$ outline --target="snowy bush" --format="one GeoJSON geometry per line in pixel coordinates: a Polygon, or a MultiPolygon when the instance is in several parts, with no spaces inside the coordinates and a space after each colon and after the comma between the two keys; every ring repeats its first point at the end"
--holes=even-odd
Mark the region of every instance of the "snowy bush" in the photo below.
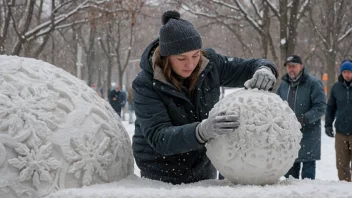
{"type": "Polygon", "coordinates": [[[0,56],[0,176],[0,197],[4,198],[21,197],[39,197],[44,196],[59,189],[75,188],[93,184],[120,180],[133,172],[133,160],[130,139],[118,116],[107,102],[100,98],[97,93],[80,80],[59,68],[44,62],[33,59],[8,56],[0,56]]]}
{"type": "Polygon", "coordinates": [[[206,144],[207,150],[207,155],[220,173],[226,178],[234,183],[243,184],[251,184],[258,185],[273,184],[291,168],[298,155],[302,135],[300,129],[301,125],[297,120],[295,115],[286,102],[283,101],[280,97],[273,93],[257,90],[246,90],[242,89],[229,95],[217,103],[210,112],[210,116],[220,111],[234,112],[238,113],[240,120],[240,126],[232,133],[228,135],[217,136],[206,144]]]}

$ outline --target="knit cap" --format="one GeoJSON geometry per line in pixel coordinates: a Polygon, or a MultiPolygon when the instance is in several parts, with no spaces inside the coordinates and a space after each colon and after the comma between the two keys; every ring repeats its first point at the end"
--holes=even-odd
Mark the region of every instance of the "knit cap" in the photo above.
{"type": "Polygon", "coordinates": [[[344,62],[343,60],[341,67],[340,66],[340,70],[341,74],[344,70],[347,70],[352,71],[352,62],[349,60],[345,60],[344,62]]]}
{"type": "Polygon", "coordinates": [[[202,48],[202,40],[198,32],[193,25],[189,22],[180,18],[180,13],[176,11],[166,11],[162,16],[162,22],[163,26],[161,28],[159,32],[159,36],[160,56],[167,56],[181,54],[190,51],[200,49],[202,48]]]}

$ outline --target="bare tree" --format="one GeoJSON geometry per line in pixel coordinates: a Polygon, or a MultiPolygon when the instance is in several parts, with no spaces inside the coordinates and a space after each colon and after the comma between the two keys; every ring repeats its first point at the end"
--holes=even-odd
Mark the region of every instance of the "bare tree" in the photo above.
{"type": "Polygon", "coordinates": [[[351,31],[351,16],[350,11],[352,2],[347,0],[325,1],[309,0],[178,0],[161,0],[157,1],[139,0],[27,0],[1,0],[0,5],[0,54],[14,54],[41,59],[52,63],[70,72],[75,75],[78,42],[83,49],[85,59],[81,77],[89,83],[104,84],[104,88],[108,89],[112,81],[116,81],[122,86],[126,79],[127,90],[135,72],[125,73],[132,66],[137,68],[139,59],[146,46],[153,40],[158,37],[158,32],[161,26],[161,16],[164,11],[175,9],[180,11],[182,17],[192,22],[203,36],[204,46],[209,45],[222,53],[233,56],[262,57],[272,59],[280,68],[280,74],[284,71],[283,62],[288,55],[298,53],[314,75],[321,76],[327,68],[329,75],[329,85],[335,82],[336,69],[342,58],[352,58],[351,31]]]}
{"type": "Polygon", "coordinates": [[[89,8],[102,9],[100,6],[110,2],[109,0],[102,0],[98,1],[88,0],[70,0],[60,1],[57,6],[55,0],[51,0],[51,9],[49,14],[47,10],[44,10],[43,3],[46,1],[27,0],[25,4],[16,4],[17,0],[2,0],[1,10],[5,13],[0,16],[1,26],[0,48],[3,48],[2,53],[7,53],[15,55],[19,55],[22,51],[23,47],[40,37],[44,36],[43,40],[38,49],[33,53],[36,58],[50,38],[45,36],[58,29],[65,28],[73,24],[83,22],[78,20],[67,23],[69,19],[75,17],[78,19],[77,15],[82,14],[83,11],[89,8]],[[15,41],[11,41],[12,45],[5,45],[5,43],[10,31],[14,31],[16,36],[15,41]],[[7,47],[12,49],[6,50],[7,47]],[[45,11],[46,15],[42,14],[45,11]],[[12,27],[9,25],[12,24],[12,27]]]}
{"type": "Polygon", "coordinates": [[[114,50],[115,50],[117,62],[118,78],[119,82],[118,83],[122,88],[123,82],[123,76],[127,66],[128,66],[130,60],[131,52],[133,44],[133,37],[134,29],[133,31],[134,26],[133,21],[129,27],[129,33],[126,34],[128,41],[127,45],[123,45],[123,40],[122,29],[124,28],[122,24],[125,21],[118,21],[117,26],[117,36],[115,42],[114,50]]]}
{"type": "Polygon", "coordinates": [[[5,40],[7,39],[7,35],[8,35],[11,18],[11,9],[9,9],[10,2],[13,6],[13,1],[11,2],[7,1],[3,1],[3,2],[0,6],[0,25],[1,29],[0,34],[0,54],[5,54],[5,40]]]}
{"type": "Polygon", "coordinates": [[[295,54],[295,50],[297,42],[297,35],[299,24],[306,13],[310,8],[311,4],[311,0],[291,0],[293,1],[285,0],[280,0],[278,6],[269,0],[264,0],[265,2],[270,8],[276,18],[278,19],[280,31],[280,41],[279,39],[280,47],[280,60],[278,63],[281,68],[281,73],[285,73],[284,72],[283,64],[286,58],[290,55],[295,54]]]}
{"type": "MultiPolygon", "coordinates": [[[[228,3],[221,1],[212,0],[200,1],[195,1],[179,0],[180,7],[184,10],[198,17],[198,19],[206,19],[204,20],[199,20],[195,21],[195,24],[198,24],[198,29],[204,29],[205,35],[210,36],[216,38],[222,35],[223,27],[227,28],[231,34],[233,34],[232,38],[237,38],[237,40],[244,50],[248,55],[253,56],[253,52],[252,45],[246,42],[245,36],[241,33],[243,30],[249,28],[242,25],[243,19],[240,14],[239,10],[234,4],[228,3]],[[209,31],[209,29],[216,30],[214,31],[209,31]]],[[[227,48],[231,48],[232,39],[223,45],[220,47],[227,48]]],[[[210,42],[213,46],[217,46],[220,41],[216,39],[216,42],[210,42]]],[[[266,53],[265,55],[261,55],[266,58],[266,53]]],[[[235,55],[234,51],[231,55],[235,55]]]]}
{"type": "Polygon", "coordinates": [[[132,1],[121,1],[112,5],[111,5],[123,11],[119,12],[113,13],[104,12],[103,15],[102,27],[104,31],[101,32],[98,40],[101,48],[106,59],[107,77],[106,84],[103,86],[109,90],[111,85],[112,79],[112,75],[114,66],[117,66],[118,83],[122,88],[124,72],[129,64],[134,44],[134,40],[135,33],[134,29],[136,25],[138,16],[140,11],[144,4],[144,2],[140,0],[136,0],[132,1]]]}
{"type": "Polygon", "coordinates": [[[81,27],[77,29],[75,29],[75,32],[77,32],[79,42],[83,49],[85,55],[87,74],[87,83],[90,87],[93,83],[93,77],[95,73],[96,61],[95,63],[96,53],[95,49],[96,41],[96,26],[93,24],[89,24],[88,28],[84,29],[81,27]],[[88,34],[88,37],[83,36],[88,34]],[[83,34],[82,30],[83,31],[85,32],[83,34]]]}
{"type": "Polygon", "coordinates": [[[54,32],[54,36],[50,37],[52,38],[51,49],[52,49],[50,54],[51,58],[51,63],[54,64],[56,57],[58,60],[58,66],[63,65],[68,65],[65,67],[70,67],[64,69],[68,71],[71,73],[75,76],[77,76],[77,64],[76,66],[77,60],[77,50],[79,44],[78,33],[75,31],[77,27],[73,26],[70,27],[72,28],[61,29],[54,32]],[[60,58],[60,53],[59,54],[55,54],[55,44],[58,45],[61,53],[64,53],[64,59],[60,58]]]}
{"type": "Polygon", "coordinates": [[[112,42],[113,32],[113,23],[108,23],[105,28],[105,35],[104,33],[103,37],[99,37],[99,43],[103,51],[107,61],[106,67],[107,69],[107,76],[106,85],[104,85],[104,89],[108,91],[110,88],[112,80],[111,79],[112,71],[114,64],[114,58],[112,42]]]}
{"type": "Polygon", "coordinates": [[[333,1],[327,0],[322,3],[315,2],[316,7],[310,12],[310,20],[312,24],[313,29],[317,36],[321,44],[322,49],[324,53],[325,57],[326,66],[328,75],[328,97],[330,94],[330,90],[332,86],[336,81],[337,66],[340,61],[337,61],[338,54],[341,53],[340,56],[344,58],[348,58],[342,53],[346,50],[341,50],[340,47],[342,42],[348,42],[347,46],[352,45],[351,37],[352,31],[352,25],[351,16],[349,13],[352,7],[352,2],[347,0],[337,0],[333,1]]]}
{"type": "MultiPolygon", "coordinates": [[[[242,33],[248,34],[251,30],[247,27],[247,31],[238,32],[238,29],[243,29],[243,23],[244,21],[257,33],[259,49],[255,49],[260,51],[262,56],[268,58],[270,53],[271,58],[282,68],[280,70],[283,74],[283,62],[287,56],[294,53],[297,37],[297,30],[299,22],[310,7],[310,0],[306,0],[302,1],[298,0],[291,1],[285,0],[281,0],[275,3],[269,0],[253,1],[255,0],[246,1],[234,0],[230,1],[222,0],[217,0],[197,1],[197,7],[194,8],[194,4],[189,5],[189,1],[184,0],[180,0],[184,9],[196,15],[214,19],[218,23],[222,24],[226,27],[242,42],[244,41],[241,37],[246,36],[242,33]],[[280,57],[277,56],[277,43],[280,44],[280,57]],[[274,27],[277,23],[279,26],[279,33],[274,27]]],[[[243,46],[247,45],[243,42],[243,46]]]]}

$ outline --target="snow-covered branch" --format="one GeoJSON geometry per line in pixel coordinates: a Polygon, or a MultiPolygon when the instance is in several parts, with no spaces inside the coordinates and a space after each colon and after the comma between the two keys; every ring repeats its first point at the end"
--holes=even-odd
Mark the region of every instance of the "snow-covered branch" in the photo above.
{"type": "Polygon", "coordinates": [[[254,2],[254,0],[250,0],[251,5],[252,5],[255,10],[256,15],[261,19],[262,19],[262,14],[261,16],[260,11],[258,7],[254,2]]]}
{"type": "Polygon", "coordinates": [[[69,0],[71,1],[67,1],[63,3],[58,5],[58,6],[55,7],[55,9],[53,9],[53,13],[55,13],[64,6],[68,4],[73,2],[73,0],[69,0]]]}
{"type": "Polygon", "coordinates": [[[222,1],[216,0],[212,0],[210,1],[216,4],[221,5],[228,8],[238,11],[240,10],[237,8],[237,7],[230,4],[226,3],[222,1]]]}
{"type": "Polygon", "coordinates": [[[93,8],[94,8],[98,11],[100,11],[108,13],[114,13],[123,11],[123,9],[117,9],[113,10],[105,8],[100,7],[96,5],[91,5],[88,7],[93,8]]]}
{"type": "Polygon", "coordinates": [[[265,1],[271,9],[274,14],[277,18],[280,18],[281,16],[279,11],[275,6],[270,0],[265,0],[265,1]]]}
{"type": "Polygon", "coordinates": [[[297,15],[297,19],[299,20],[303,17],[305,12],[309,7],[310,1],[312,0],[305,0],[300,9],[297,15]]]}
{"type": "Polygon", "coordinates": [[[181,6],[181,8],[188,12],[189,12],[195,15],[203,16],[209,18],[216,18],[217,16],[217,15],[205,13],[203,12],[198,12],[193,10],[187,5],[183,3],[181,6]]]}
{"type": "Polygon", "coordinates": [[[236,7],[232,5],[219,0],[212,0],[210,1],[216,4],[221,5],[228,8],[232,9],[236,11],[240,11],[239,8],[236,7]]]}
{"type": "Polygon", "coordinates": [[[188,12],[197,16],[202,16],[208,18],[210,18],[218,20],[219,17],[230,19],[239,20],[242,18],[238,17],[229,15],[223,16],[225,15],[212,14],[203,12],[195,11],[194,10],[190,8],[191,7],[183,3],[181,4],[181,8],[188,12]]]}
{"type": "Polygon", "coordinates": [[[319,37],[320,39],[326,47],[329,47],[329,45],[322,34],[321,33],[315,26],[314,28],[313,28],[316,33],[319,37]]]}
{"type": "MultiPolygon", "coordinates": [[[[108,0],[96,1],[86,0],[80,4],[74,9],[67,13],[65,13],[55,17],[55,19],[54,23],[50,20],[47,21],[37,26],[31,30],[26,32],[25,35],[26,38],[36,35],[36,36],[41,35],[43,35],[44,32],[46,32],[48,27],[53,24],[54,25],[57,25],[66,20],[73,15],[79,12],[80,11],[85,9],[94,7],[95,8],[98,6],[96,5],[100,5],[104,3],[108,3],[110,1],[108,0]]],[[[121,10],[115,10],[116,12],[119,11],[123,11],[121,10]]]]}
{"type": "Polygon", "coordinates": [[[329,44],[328,43],[322,34],[318,29],[315,23],[313,18],[312,17],[312,13],[310,13],[309,16],[310,16],[310,20],[313,25],[313,29],[316,34],[317,34],[319,38],[322,42],[323,44],[326,48],[330,48],[329,44]]]}
{"type": "MultiPolygon", "coordinates": [[[[87,19],[83,19],[83,20],[76,21],[69,23],[61,25],[55,27],[55,30],[57,30],[73,26],[78,24],[87,23],[88,21],[87,19]]],[[[37,35],[40,36],[42,35],[37,35]]]]}
{"type": "Polygon", "coordinates": [[[233,1],[235,2],[240,11],[251,25],[261,34],[265,34],[265,32],[257,22],[251,17],[249,15],[244,8],[241,3],[237,0],[233,1]]]}
{"type": "MultiPolygon", "coordinates": [[[[83,20],[76,21],[69,23],[57,26],[54,27],[55,30],[63,29],[64,28],[71,27],[78,24],[87,23],[88,21],[87,19],[83,19],[83,20]]],[[[51,32],[51,27],[49,27],[37,34],[36,35],[35,37],[31,37],[27,40],[29,41],[35,39],[37,37],[39,37],[47,34],[51,32]]]]}
{"type": "Polygon", "coordinates": [[[338,39],[338,43],[342,42],[347,36],[351,34],[352,30],[352,27],[350,28],[339,38],[338,39]]]}

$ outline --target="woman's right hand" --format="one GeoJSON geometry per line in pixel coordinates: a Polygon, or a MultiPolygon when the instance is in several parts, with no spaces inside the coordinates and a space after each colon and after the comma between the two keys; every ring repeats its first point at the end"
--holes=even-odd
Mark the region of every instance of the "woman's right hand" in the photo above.
{"type": "Polygon", "coordinates": [[[223,112],[220,112],[220,113],[213,115],[207,119],[205,119],[197,126],[196,131],[196,135],[198,142],[203,143],[207,142],[208,140],[213,138],[217,135],[229,134],[239,127],[240,123],[239,122],[239,115],[234,112],[227,113],[223,112]]]}

